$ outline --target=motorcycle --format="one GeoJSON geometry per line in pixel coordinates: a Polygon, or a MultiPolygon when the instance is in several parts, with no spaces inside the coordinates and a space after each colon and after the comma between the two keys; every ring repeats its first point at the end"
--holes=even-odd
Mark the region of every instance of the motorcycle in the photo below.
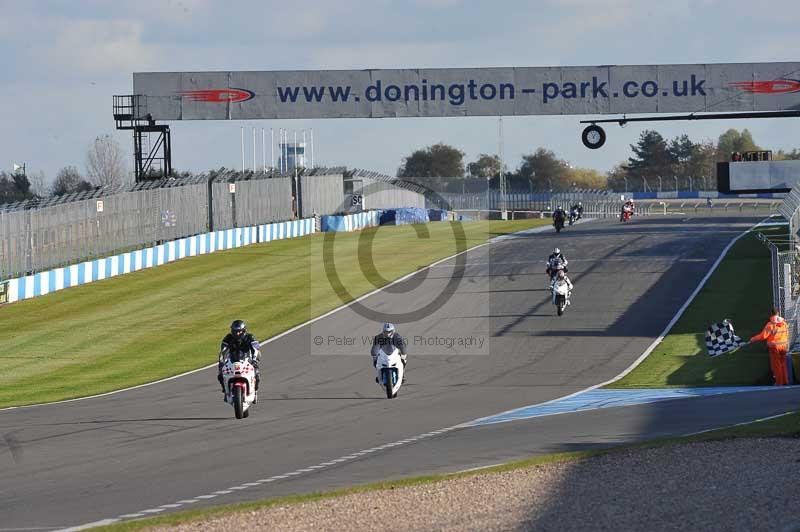
{"type": "Polygon", "coordinates": [[[551,288],[552,296],[552,302],[556,307],[558,316],[562,316],[566,307],[569,303],[570,291],[567,283],[563,276],[558,276],[554,281],[551,288]]]}
{"type": "Polygon", "coordinates": [[[377,372],[376,381],[385,392],[388,399],[395,398],[399,390],[402,385],[404,372],[404,366],[398,347],[391,345],[380,346],[375,367],[377,372]]]}
{"type": "Polygon", "coordinates": [[[571,226],[577,221],[579,217],[578,213],[576,209],[571,209],[569,213],[568,220],[568,224],[571,226]]]}
{"type": "Polygon", "coordinates": [[[225,402],[233,406],[236,419],[240,419],[249,417],[250,411],[250,407],[257,402],[257,393],[255,389],[255,368],[247,358],[237,361],[232,361],[228,358],[222,368],[223,381],[225,385],[225,402]]]}
{"type": "Polygon", "coordinates": [[[553,219],[553,224],[558,234],[559,232],[560,234],[560,230],[564,228],[564,217],[562,216],[558,216],[553,219]]]}
{"type": "Polygon", "coordinates": [[[633,214],[633,209],[632,209],[628,207],[624,207],[621,214],[620,221],[624,222],[628,222],[631,218],[633,214]]]}

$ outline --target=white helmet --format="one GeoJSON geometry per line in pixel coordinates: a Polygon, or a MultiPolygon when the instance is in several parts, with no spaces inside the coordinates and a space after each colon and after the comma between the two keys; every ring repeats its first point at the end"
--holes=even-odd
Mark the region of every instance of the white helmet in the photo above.
{"type": "Polygon", "coordinates": [[[392,337],[395,331],[395,326],[391,323],[386,322],[388,323],[384,323],[383,327],[383,331],[384,335],[388,337],[392,337]]]}
{"type": "Polygon", "coordinates": [[[554,247],[553,254],[557,255],[561,253],[560,249],[556,247],[555,249],[554,247]]]}

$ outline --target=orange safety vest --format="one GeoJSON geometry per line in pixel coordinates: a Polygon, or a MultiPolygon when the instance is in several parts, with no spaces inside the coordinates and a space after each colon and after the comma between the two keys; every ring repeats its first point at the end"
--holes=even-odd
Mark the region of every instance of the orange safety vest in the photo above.
{"type": "Polygon", "coordinates": [[[750,341],[759,341],[766,340],[768,347],[788,347],[788,327],[786,321],[778,315],[773,315],[769,320],[760,333],[752,337],[750,341]]]}

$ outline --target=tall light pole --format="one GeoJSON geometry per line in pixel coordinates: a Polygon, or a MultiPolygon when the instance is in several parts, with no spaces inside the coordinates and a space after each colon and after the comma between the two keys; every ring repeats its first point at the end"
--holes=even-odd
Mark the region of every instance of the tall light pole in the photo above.
{"type": "Polygon", "coordinates": [[[677,193],[678,189],[678,178],[677,176],[673,176],[675,181],[675,190],[677,193]]]}
{"type": "Polygon", "coordinates": [[[660,175],[656,177],[658,177],[659,185],[659,192],[662,192],[662,177],[660,175]]]}
{"type": "Polygon", "coordinates": [[[623,176],[624,181],[625,185],[625,193],[628,193],[628,181],[626,176],[623,176]]]}
{"type": "Polygon", "coordinates": [[[502,117],[499,117],[498,123],[499,145],[500,171],[500,185],[501,207],[501,219],[506,219],[506,184],[503,169],[504,164],[503,141],[503,124],[502,117]]]}

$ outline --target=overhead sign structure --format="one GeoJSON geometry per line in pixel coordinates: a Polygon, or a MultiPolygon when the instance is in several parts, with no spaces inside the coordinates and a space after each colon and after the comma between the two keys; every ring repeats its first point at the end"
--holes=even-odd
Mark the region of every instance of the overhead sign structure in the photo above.
{"type": "Polygon", "coordinates": [[[626,114],[645,113],[782,111],[800,109],[800,63],[766,63],[560,67],[297,71],[258,71],[133,73],[133,91],[140,99],[137,118],[157,120],[237,120],[270,119],[426,117],[626,114]]]}

